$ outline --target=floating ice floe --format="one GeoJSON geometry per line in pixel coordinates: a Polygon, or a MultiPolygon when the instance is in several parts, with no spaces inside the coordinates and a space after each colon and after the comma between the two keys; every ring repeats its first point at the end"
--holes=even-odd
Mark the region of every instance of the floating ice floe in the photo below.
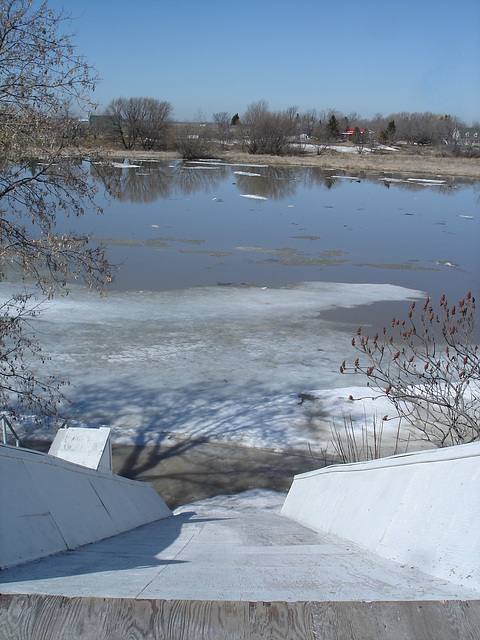
{"type": "Polygon", "coordinates": [[[215,170],[219,167],[217,165],[209,164],[202,165],[198,164],[194,165],[186,165],[183,167],[184,169],[197,170],[215,170]]]}
{"type": "Polygon", "coordinates": [[[267,200],[267,198],[259,195],[247,194],[240,194],[240,197],[248,198],[252,199],[261,200],[267,200]]]}
{"type": "Polygon", "coordinates": [[[444,180],[427,179],[415,178],[408,178],[407,181],[414,182],[421,184],[430,185],[441,185],[446,183],[446,181],[444,180]]]}
{"type": "Polygon", "coordinates": [[[116,168],[126,169],[135,168],[140,168],[141,166],[142,165],[132,164],[125,162],[121,163],[117,162],[112,162],[112,166],[116,168]]]}
{"type": "Polygon", "coordinates": [[[436,261],[436,265],[437,264],[441,266],[445,266],[455,268],[458,266],[456,264],[450,261],[436,261]]]}
{"type": "Polygon", "coordinates": [[[474,218],[474,216],[464,215],[460,214],[458,217],[466,219],[473,220],[474,218]]]}
{"type": "Polygon", "coordinates": [[[268,168],[269,165],[259,164],[253,164],[237,163],[233,163],[227,166],[236,166],[254,168],[268,168]]]}
{"type": "Polygon", "coordinates": [[[249,172],[245,171],[234,171],[234,174],[239,175],[254,177],[262,177],[262,174],[258,173],[249,172]]]}
{"type": "Polygon", "coordinates": [[[398,178],[384,177],[380,177],[382,178],[378,178],[382,181],[392,183],[401,183],[405,182],[405,180],[398,178]]]}
{"type": "Polygon", "coordinates": [[[190,160],[189,159],[188,164],[207,165],[223,166],[226,164],[223,162],[218,160],[212,159],[206,159],[204,160],[190,160]]]}

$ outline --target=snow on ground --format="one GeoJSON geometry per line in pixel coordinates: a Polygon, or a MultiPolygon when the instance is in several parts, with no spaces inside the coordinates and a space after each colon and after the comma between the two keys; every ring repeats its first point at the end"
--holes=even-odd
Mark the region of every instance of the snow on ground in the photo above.
{"type": "Polygon", "coordinates": [[[221,495],[217,496],[190,504],[183,505],[177,508],[173,514],[177,515],[190,512],[194,508],[196,514],[199,515],[203,513],[209,516],[216,515],[227,515],[232,509],[236,511],[246,512],[250,511],[261,512],[272,511],[279,514],[285,501],[286,494],[270,490],[254,489],[233,495],[221,495]]]}
{"type": "MultiPolygon", "coordinates": [[[[336,307],[351,307],[385,300],[398,301],[422,297],[423,293],[392,285],[317,283],[294,284],[283,288],[247,287],[203,287],[167,292],[112,292],[104,299],[78,286],[67,297],[46,303],[41,317],[32,321],[41,339],[44,353],[52,358],[44,369],[74,383],[64,391],[75,404],[70,423],[74,425],[111,426],[115,440],[123,443],[158,444],[168,438],[193,438],[282,451],[294,449],[322,451],[331,440],[332,421],[343,430],[344,417],[362,435],[362,424],[375,422],[384,429],[384,441],[390,452],[395,443],[396,423],[380,420],[392,410],[385,399],[374,399],[361,378],[339,374],[341,360],[355,357],[350,344],[352,333],[322,319],[321,312],[336,307]]],[[[6,300],[11,294],[11,285],[1,283],[0,300],[6,300]]]]}
{"type": "MultiPolygon", "coordinates": [[[[354,146],[332,145],[320,145],[316,144],[306,143],[307,144],[293,145],[294,146],[299,147],[305,151],[314,153],[325,150],[331,150],[342,153],[352,153],[359,154],[358,148],[354,146]]],[[[372,152],[372,149],[368,147],[362,147],[362,154],[368,154],[372,152]]]]}

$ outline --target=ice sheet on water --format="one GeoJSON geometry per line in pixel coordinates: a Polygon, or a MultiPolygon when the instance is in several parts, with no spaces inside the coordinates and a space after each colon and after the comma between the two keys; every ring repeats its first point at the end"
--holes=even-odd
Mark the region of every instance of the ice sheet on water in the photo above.
{"type": "Polygon", "coordinates": [[[431,179],[411,178],[406,179],[411,182],[414,182],[426,185],[441,185],[446,183],[446,180],[431,179]]]}
{"type": "MultiPolygon", "coordinates": [[[[46,370],[74,383],[65,392],[76,405],[72,423],[112,426],[115,440],[145,444],[157,444],[169,436],[206,439],[281,450],[311,446],[319,450],[331,439],[330,426],[332,418],[341,422],[345,414],[360,423],[365,417],[388,412],[374,400],[350,401],[349,396],[363,396],[366,392],[344,387],[358,382],[339,373],[339,363],[351,355],[350,334],[321,318],[321,312],[334,307],[351,307],[383,300],[402,300],[422,297],[423,293],[391,285],[316,283],[299,284],[282,288],[266,288],[249,286],[205,287],[163,292],[112,292],[104,299],[78,286],[67,297],[46,303],[42,315],[33,321],[41,339],[44,353],[52,357],[46,370]]],[[[0,299],[8,299],[12,291],[12,285],[1,283],[0,299]]]]}
{"type": "Polygon", "coordinates": [[[132,164],[127,161],[126,161],[122,163],[118,162],[113,162],[112,165],[115,168],[127,169],[134,168],[139,168],[142,166],[137,164],[132,164]]]}

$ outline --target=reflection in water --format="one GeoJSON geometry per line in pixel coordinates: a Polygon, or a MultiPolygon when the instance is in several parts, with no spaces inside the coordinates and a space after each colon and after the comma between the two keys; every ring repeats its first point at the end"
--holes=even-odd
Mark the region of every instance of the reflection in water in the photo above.
{"type": "Polygon", "coordinates": [[[224,164],[190,163],[181,163],[176,166],[173,173],[173,184],[176,189],[180,189],[184,195],[190,195],[196,192],[206,192],[218,186],[230,173],[230,168],[224,164]]]}
{"type": "Polygon", "coordinates": [[[137,168],[123,168],[117,165],[101,166],[101,174],[98,166],[93,166],[92,174],[103,182],[107,179],[113,197],[121,201],[128,201],[134,203],[149,203],[161,198],[168,198],[172,188],[173,177],[168,165],[161,163],[143,163],[137,168]]]}
{"type": "Polygon", "coordinates": [[[314,167],[273,167],[250,164],[227,164],[216,161],[192,162],[145,162],[138,162],[138,167],[108,167],[108,174],[115,184],[114,195],[103,216],[92,222],[75,221],[83,231],[108,244],[111,261],[123,265],[112,288],[123,290],[140,288],[156,291],[231,282],[245,282],[273,286],[305,281],[386,282],[422,290],[439,297],[444,293],[454,300],[460,292],[479,290],[480,262],[475,240],[479,236],[478,185],[473,181],[388,174],[351,176],[343,170],[325,170],[314,167]]]}
{"type": "Polygon", "coordinates": [[[299,182],[299,172],[293,168],[273,167],[264,167],[266,168],[256,169],[261,176],[249,175],[235,171],[235,175],[237,186],[240,192],[244,194],[255,194],[269,199],[280,200],[287,198],[291,198],[296,195],[299,182]]]}
{"type": "Polygon", "coordinates": [[[371,182],[383,185],[386,189],[399,188],[413,192],[421,192],[427,189],[446,195],[453,195],[459,183],[450,178],[424,179],[412,178],[391,174],[379,176],[367,176],[361,172],[353,176],[342,170],[327,170],[316,167],[292,167],[233,165],[215,161],[184,162],[178,161],[169,164],[164,162],[139,161],[137,166],[103,165],[100,171],[99,166],[92,165],[92,175],[103,180],[107,177],[114,197],[121,201],[129,201],[133,203],[149,203],[161,198],[170,199],[174,191],[179,190],[186,196],[199,192],[205,192],[218,188],[223,181],[230,177],[241,194],[254,194],[268,199],[279,200],[296,197],[299,187],[310,189],[317,187],[323,187],[329,190],[351,181],[371,182]]]}

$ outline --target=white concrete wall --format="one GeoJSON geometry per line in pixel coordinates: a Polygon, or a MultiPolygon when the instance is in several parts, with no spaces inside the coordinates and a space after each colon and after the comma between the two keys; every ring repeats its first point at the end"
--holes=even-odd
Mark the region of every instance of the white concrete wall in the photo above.
{"type": "Polygon", "coordinates": [[[418,452],[368,462],[334,466],[296,476],[282,509],[282,514],[318,531],[334,534],[400,563],[416,567],[432,575],[472,588],[480,590],[480,442],[466,445],[418,452]]]}
{"type": "Polygon", "coordinates": [[[112,472],[112,450],[110,434],[112,430],[108,427],[92,428],[76,428],[63,428],[58,430],[52,443],[49,450],[49,454],[88,468],[106,472],[112,472]]]}
{"type": "Polygon", "coordinates": [[[118,476],[89,469],[48,455],[0,445],[0,568],[18,564],[109,537],[171,515],[171,511],[150,484],[133,481],[118,476]]]}

